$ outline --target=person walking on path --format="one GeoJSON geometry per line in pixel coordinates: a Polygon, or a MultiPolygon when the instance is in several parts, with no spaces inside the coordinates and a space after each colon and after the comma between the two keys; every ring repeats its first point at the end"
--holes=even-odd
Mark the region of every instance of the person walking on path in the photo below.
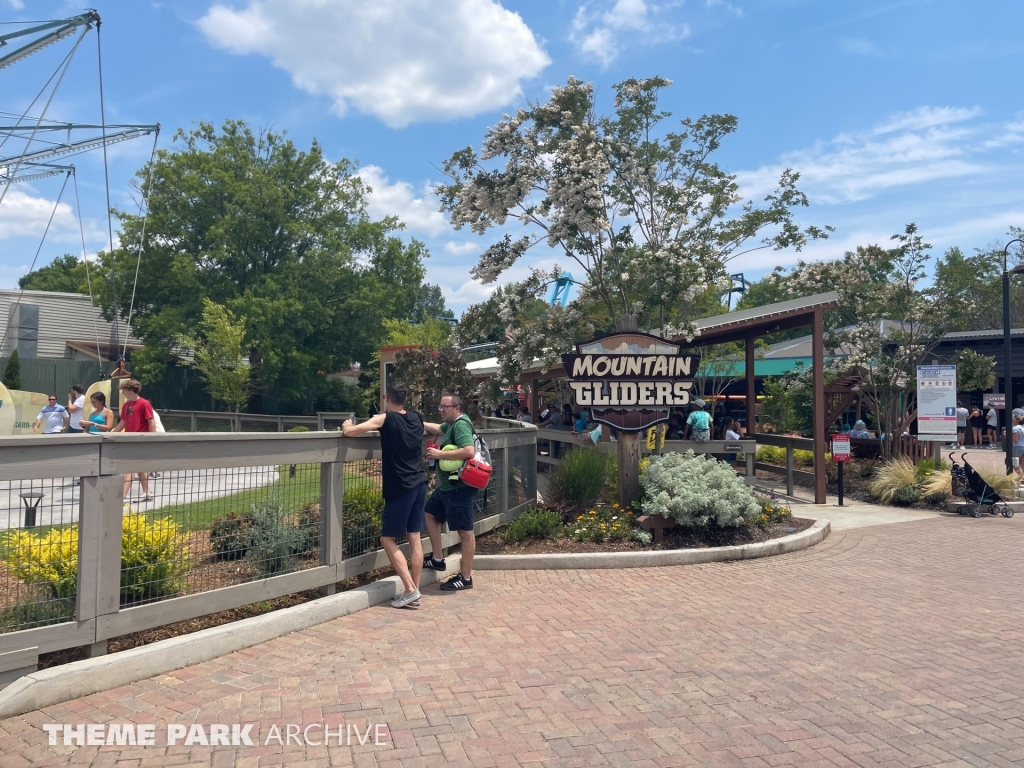
{"type": "Polygon", "coordinates": [[[966,441],[966,432],[969,412],[962,402],[958,401],[956,409],[957,439],[957,444],[953,447],[962,449],[966,441]]]}
{"type": "Polygon", "coordinates": [[[1017,464],[1014,468],[1019,480],[1024,480],[1024,416],[1017,416],[1013,418],[1012,439],[1012,445],[1013,455],[1017,460],[1017,464]]]}
{"type": "Polygon", "coordinates": [[[989,404],[986,415],[987,428],[990,448],[998,448],[998,433],[999,417],[998,412],[993,405],[989,404]]]}
{"type": "MultiPolygon", "coordinates": [[[[450,531],[458,531],[461,543],[461,572],[441,584],[440,589],[446,591],[459,591],[473,588],[472,565],[475,548],[474,517],[474,501],[477,490],[459,480],[457,476],[441,469],[440,461],[464,461],[475,457],[473,428],[469,417],[462,413],[462,399],[457,395],[446,394],[441,398],[440,409],[443,423],[425,423],[424,427],[429,434],[441,436],[437,448],[427,449],[427,457],[438,461],[438,486],[425,504],[426,526],[431,541],[433,553],[441,553],[441,526],[447,522],[450,531]],[[448,446],[454,446],[449,450],[443,450],[448,446]]],[[[424,566],[439,571],[446,570],[445,560],[436,560],[432,555],[424,557],[424,566]]]]}
{"type": "Polygon", "coordinates": [[[85,416],[85,399],[83,386],[79,384],[74,384],[71,388],[68,398],[67,410],[69,414],[68,432],[75,433],[83,433],[82,421],[85,416]]]}
{"type": "Polygon", "coordinates": [[[69,422],[69,415],[66,408],[58,404],[56,395],[51,395],[48,399],[48,404],[42,408],[32,428],[33,432],[37,432],[40,425],[43,424],[43,434],[61,434],[69,422]]]}
{"type": "MultiPolygon", "coordinates": [[[[155,432],[154,413],[150,402],[140,396],[141,385],[137,380],[129,379],[122,382],[119,386],[119,391],[122,399],[121,414],[121,419],[111,432],[146,433],[155,432]]],[[[153,497],[150,493],[147,472],[137,473],[143,495],[140,501],[145,502],[153,501],[153,497]]],[[[128,500],[133,478],[133,474],[127,474],[124,481],[123,494],[124,499],[128,500]]]]}
{"type": "Polygon", "coordinates": [[[90,398],[90,402],[93,410],[87,418],[87,421],[90,425],[88,431],[91,434],[98,434],[112,431],[114,426],[114,414],[112,410],[107,407],[105,394],[102,392],[95,392],[90,398]]]}
{"type": "Polygon", "coordinates": [[[380,434],[382,457],[382,488],[385,505],[383,510],[381,543],[393,568],[403,583],[404,592],[390,604],[396,608],[418,608],[422,599],[419,588],[424,559],[420,534],[424,529],[424,507],[427,479],[423,466],[423,445],[424,423],[420,413],[404,409],[409,392],[401,383],[391,382],[385,391],[385,411],[358,425],[347,419],[342,426],[343,436],[354,437],[376,429],[380,434]],[[407,536],[409,542],[410,564],[396,541],[403,536],[407,536]]]}

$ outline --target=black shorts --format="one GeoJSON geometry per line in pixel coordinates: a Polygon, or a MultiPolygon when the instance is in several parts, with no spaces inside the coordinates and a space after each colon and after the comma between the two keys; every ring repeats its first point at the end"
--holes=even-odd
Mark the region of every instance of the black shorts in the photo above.
{"type": "Polygon", "coordinates": [[[399,496],[387,501],[382,512],[382,537],[400,538],[409,533],[418,533],[423,531],[425,527],[424,518],[424,502],[426,495],[426,484],[425,482],[399,496]]]}
{"type": "Polygon", "coordinates": [[[427,501],[424,510],[442,524],[446,522],[450,531],[474,530],[474,500],[477,489],[463,483],[450,491],[435,490],[427,501]]]}

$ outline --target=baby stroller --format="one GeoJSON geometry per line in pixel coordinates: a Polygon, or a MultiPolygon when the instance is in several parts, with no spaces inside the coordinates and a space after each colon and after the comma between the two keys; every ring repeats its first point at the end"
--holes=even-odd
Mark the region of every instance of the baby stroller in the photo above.
{"type": "Polygon", "coordinates": [[[966,502],[957,506],[958,514],[980,518],[986,510],[993,515],[1001,514],[1007,518],[1013,518],[1014,511],[971,465],[961,453],[962,466],[955,461],[951,452],[950,454],[952,483],[952,491],[955,496],[961,496],[966,502]]]}

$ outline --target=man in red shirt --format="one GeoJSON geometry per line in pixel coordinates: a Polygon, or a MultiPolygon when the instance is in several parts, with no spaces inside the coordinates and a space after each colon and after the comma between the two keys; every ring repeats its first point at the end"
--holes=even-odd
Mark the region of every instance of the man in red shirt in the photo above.
{"type": "MultiPolygon", "coordinates": [[[[156,431],[154,412],[150,402],[140,397],[141,385],[137,380],[130,379],[120,384],[119,389],[123,402],[121,408],[121,419],[111,432],[145,433],[156,431]]],[[[141,501],[153,501],[148,484],[148,474],[144,472],[139,472],[138,477],[144,495],[141,501]]],[[[123,497],[128,500],[133,477],[129,473],[125,478],[123,492],[123,497]]]]}

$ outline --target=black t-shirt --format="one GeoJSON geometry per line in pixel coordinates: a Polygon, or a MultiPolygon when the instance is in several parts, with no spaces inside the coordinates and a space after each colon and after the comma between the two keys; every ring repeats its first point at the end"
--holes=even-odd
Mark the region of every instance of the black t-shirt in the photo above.
{"type": "Polygon", "coordinates": [[[987,425],[986,420],[984,416],[979,414],[979,415],[969,417],[969,423],[972,428],[981,429],[985,429],[987,425]]]}
{"type": "Polygon", "coordinates": [[[423,466],[423,421],[421,415],[413,410],[405,413],[388,412],[380,429],[382,452],[383,497],[387,501],[398,497],[427,481],[423,466]]]}

